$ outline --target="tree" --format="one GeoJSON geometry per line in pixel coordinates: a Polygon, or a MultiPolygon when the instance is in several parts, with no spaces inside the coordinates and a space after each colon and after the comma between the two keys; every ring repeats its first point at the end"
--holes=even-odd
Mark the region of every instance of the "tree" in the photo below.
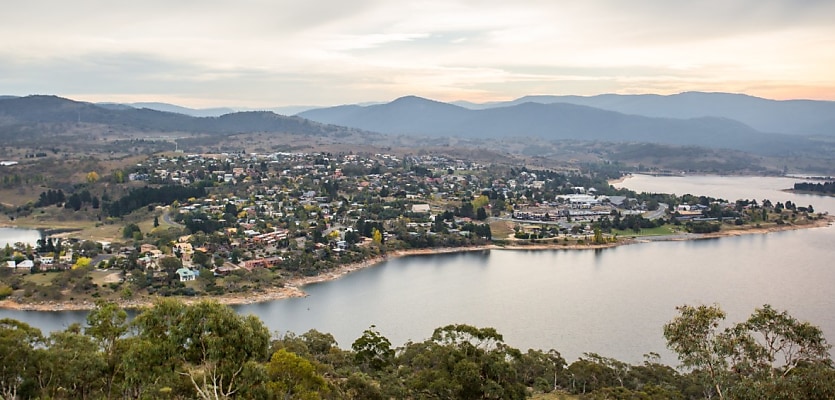
{"type": "Polygon", "coordinates": [[[123,183],[125,182],[125,178],[124,171],[120,170],[115,170],[113,173],[113,178],[115,183],[123,183]]]}
{"type": "Polygon", "coordinates": [[[153,225],[153,227],[159,227],[159,220],[158,216],[154,216],[153,225]]]}
{"type": "Polygon", "coordinates": [[[169,284],[172,282],[177,281],[179,278],[176,271],[183,267],[182,261],[175,257],[165,257],[160,260],[160,269],[167,273],[167,280],[169,284]]]}
{"type": "Polygon", "coordinates": [[[121,356],[124,350],[121,346],[123,337],[128,332],[127,313],[115,303],[99,301],[94,309],[87,316],[87,327],[84,332],[93,339],[101,351],[106,364],[105,375],[105,388],[108,399],[111,395],[114,381],[117,375],[121,374],[121,356]]]}
{"type": "Polygon", "coordinates": [[[736,348],[736,359],[745,359],[753,368],[758,368],[758,372],[774,380],[777,376],[786,377],[801,364],[827,361],[829,356],[828,352],[831,346],[827,343],[821,330],[807,322],[800,322],[785,311],[779,312],[767,304],[760,308],[757,308],[747,321],[739,324],[734,328],[733,333],[738,337],[745,337],[745,347],[736,348]]]}
{"type": "Polygon", "coordinates": [[[46,398],[88,398],[107,389],[102,387],[102,383],[106,386],[113,381],[105,357],[92,337],[81,333],[81,327],[75,323],[62,332],[55,332],[50,335],[47,343],[48,347],[38,349],[38,358],[37,384],[42,396],[46,398]]]}
{"type": "Polygon", "coordinates": [[[605,241],[603,237],[602,232],[600,227],[595,227],[594,230],[593,243],[596,244],[601,244],[605,243],[605,241]]]}
{"type": "Polygon", "coordinates": [[[484,207],[478,207],[476,213],[476,219],[482,221],[487,219],[487,215],[486,211],[484,207]]]}
{"type": "Polygon", "coordinates": [[[130,223],[123,228],[123,238],[129,239],[134,237],[134,233],[136,232],[140,232],[141,234],[141,230],[136,223],[130,223]]]}
{"type": "Polygon", "coordinates": [[[381,231],[376,228],[373,228],[372,235],[373,242],[379,245],[381,245],[383,241],[383,236],[381,232],[381,231]]]}
{"type": "Polygon", "coordinates": [[[799,322],[785,311],[779,312],[768,305],[759,308],[745,321],[719,331],[719,324],[725,317],[725,313],[717,306],[685,306],[678,307],[680,315],[664,326],[664,334],[669,347],[677,353],[684,367],[693,368],[713,389],[720,398],[782,398],[793,391],[803,389],[793,385],[809,381],[809,376],[816,376],[827,368],[831,369],[830,348],[820,329],[806,322],[799,322]]]}
{"type": "Polygon", "coordinates": [[[687,305],[677,307],[679,315],[670,322],[664,325],[663,331],[669,348],[678,354],[679,359],[684,367],[698,369],[706,382],[713,389],[720,399],[725,399],[724,389],[727,382],[728,354],[726,340],[718,330],[720,322],[725,319],[726,313],[717,306],[711,306],[701,305],[696,307],[687,305]]]}
{"type": "Polygon", "coordinates": [[[553,349],[546,352],[530,349],[522,355],[516,365],[518,378],[528,387],[533,387],[544,392],[549,392],[557,389],[559,382],[558,380],[566,365],[566,362],[559,352],[553,349]]]}
{"type": "Polygon", "coordinates": [[[39,330],[25,323],[11,319],[5,318],[0,320],[0,397],[7,399],[16,399],[21,386],[30,379],[35,365],[35,348],[43,344],[44,338],[39,330]]]}
{"type": "MultiPolygon", "coordinates": [[[[147,364],[154,362],[145,357],[151,357],[166,363],[160,371],[172,371],[188,380],[197,397],[203,399],[218,399],[233,396],[249,383],[242,378],[250,374],[257,374],[257,363],[267,360],[270,332],[256,316],[240,316],[230,308],[213,301],[204,301],[190,305],[168,300],[159,302],[152,308],[146,310],[139,315],[134,324],[138,329],[137,340],[141,340],[141,350],[133,354],[137,361],[147,364]]],[[[134,381],[140,380],[135,376],[134,381]]]]}
{"type": "Polygon", "coordinates": [[[401,372],[411,395],[403,397],[476,399],[490,398],[521,399],[526,395],[525,387],[517,376],[516,364],[521,356],[520,352],[504,344],[502,337],[492,328],[478,328],[467,325],[449,325],[435,330],[431,339],[421,343],[408,343],[399,357],[401,372]]]}
{"type": "Polygon", "coordinates": [[[199,250],[195,250],[192,256],[192,262],[205,268],[211,268],[211,257],[204,252],[199,250]]]}
{"type": "Polygon", "coordinates": [[[156,301],[153,307],[142,312],[131,322],[131,327],[135,334],[127,339],[127,349],[123,356],[122,361],[125,372],[125,391],[138,398],[142,397],[143,393],[151,393],[177,385],[180,378],[184,363],[181,352],[180,345],[182,340],[178,331],[186,307],[182,302],[172,299],[156,301]]]}
{"type": "Polygon", "coordinates": [[[94,183],[98,181],[99,179],[99,174],[93,170],[86,175],[86,179],[88,183],[94,183]]]}
{"type": "Polygon", "coordinates": [[[76,261],[72,266],[72,269],[81,269],[85,268],[89,266],[92,260],[91,258],[85,257],[79,257],[76,261]]]}
{"type": "Polygon", "coordinates": [[[364,331],[362,336],[353,342],[352,347],[354,354],[355,363],[367,370],[381,370],[387,366],[391,365],[394,355],[394,351],[391,347],[391,342],[377,331],[375,326],[373,325],[364,331]]]}
{"type": "Polygon", "coordinates": [[[489,204],[490,200],[488,196],[484,195],[480,195],[479,197],[475,198],[472,202],[473,208],[478,209],[478,208],[482,208],[489,204]]]}
{"type": "Polygon", "coordinates": [[[273,354],[267,366],[267,371],[269,379],[268,387],[274,398],[293,399],[318,399],[331,391],[324,378],[316,372],[316,367],[308,360],[284,349],[280,349],[273,354]]]}

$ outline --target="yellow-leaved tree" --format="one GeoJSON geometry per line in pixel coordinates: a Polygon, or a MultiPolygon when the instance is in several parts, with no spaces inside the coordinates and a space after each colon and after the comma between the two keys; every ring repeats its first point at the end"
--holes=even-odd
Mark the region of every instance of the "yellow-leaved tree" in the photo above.
{"type": "Polygon", "coordinates": [[[93,171],[92,171],[87,174],[86,179],[88,183],[94,183],[99,180],[99,176],[97,172],[93,171]]]}
{"type": "Polygon", "coordinates": [[[79,257],[76,261],[74,265],[73,263],[72,269],[84,268],[90,265],[92,259],[87,257],[79,257]]]}

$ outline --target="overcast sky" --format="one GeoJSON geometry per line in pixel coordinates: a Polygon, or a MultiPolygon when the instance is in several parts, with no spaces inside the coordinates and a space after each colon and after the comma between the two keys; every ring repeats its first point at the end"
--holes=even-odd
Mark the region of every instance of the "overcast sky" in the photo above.
{"type": "Polygon", "coordinates": [[[387,101],[405,95],[417,95],[443,101],[466,100],[477,102],[513,99],[528,94],[551,94],[650,93],[669,94],[692,90],[736,92],[777,99],[802,98],[835,100],[835,0],[711,0],[689,1],[659,0],[478,0],[399,1],[389,0],[222,1],[218,0],[66,1],[28,0],[5,6],[0,18],[0,95],[54,94],[86,101],[164,101],[192,107],[227,106],[268,107],[290,105],[331,105],[373,101],[387,101]]]}

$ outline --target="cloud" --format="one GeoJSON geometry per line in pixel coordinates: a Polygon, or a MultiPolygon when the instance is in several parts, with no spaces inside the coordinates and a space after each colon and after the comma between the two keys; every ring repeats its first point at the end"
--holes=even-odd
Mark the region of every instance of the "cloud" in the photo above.
{"type": "Polygon", "coordinates": [[[411,93],[446,100],[471,97],[496,101],[530,93],[671,92],[680,88],[710,90],[748,90],[750,94],[790,96],[792,86],[802,93],[833,98],[834,93],[812,88],[834,87],[835,54],[821,50],[835,48],[835,28],[830,20],[835,13],[835,2],[822,0],[708,0],[697,2],[595,0],[580,2],[537,0],[503,1],[439,0],[394,2],[379,0],[359,0],[354,2],[249,0],[237,2],[215,0],[174,2],[158,0],[128,3],[81,0],[72,2],[56,1],[23,2],[0,15],[0,36],[13,39],[0,42],[0,84],[9,94],[44,93],[85,93],[96,96],[138,94],[185,98],[221,105],[333,104],[394,98],[411,93]]]}

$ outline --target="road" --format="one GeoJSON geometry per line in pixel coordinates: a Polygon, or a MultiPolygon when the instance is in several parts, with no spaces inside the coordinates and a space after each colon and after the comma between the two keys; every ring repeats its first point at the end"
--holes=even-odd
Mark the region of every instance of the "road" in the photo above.
{"type": "Polygon", "coordinates": [[[169,225],[179,228],[183,228],[185,226],[175,222],[171,219],[170,210],[170,206],[169,206],[165,208],[165,210],[162,216],[163,222],[169,225]]]}
{"type": "Polygon", "coordinates": [[[669,205],[665,203],[659,203],[659,206],[657,210],[650,211],[643,213],[643,217],[647,219],[653,220],[661,218],[665,216],[668,209],[669,205]]]}

